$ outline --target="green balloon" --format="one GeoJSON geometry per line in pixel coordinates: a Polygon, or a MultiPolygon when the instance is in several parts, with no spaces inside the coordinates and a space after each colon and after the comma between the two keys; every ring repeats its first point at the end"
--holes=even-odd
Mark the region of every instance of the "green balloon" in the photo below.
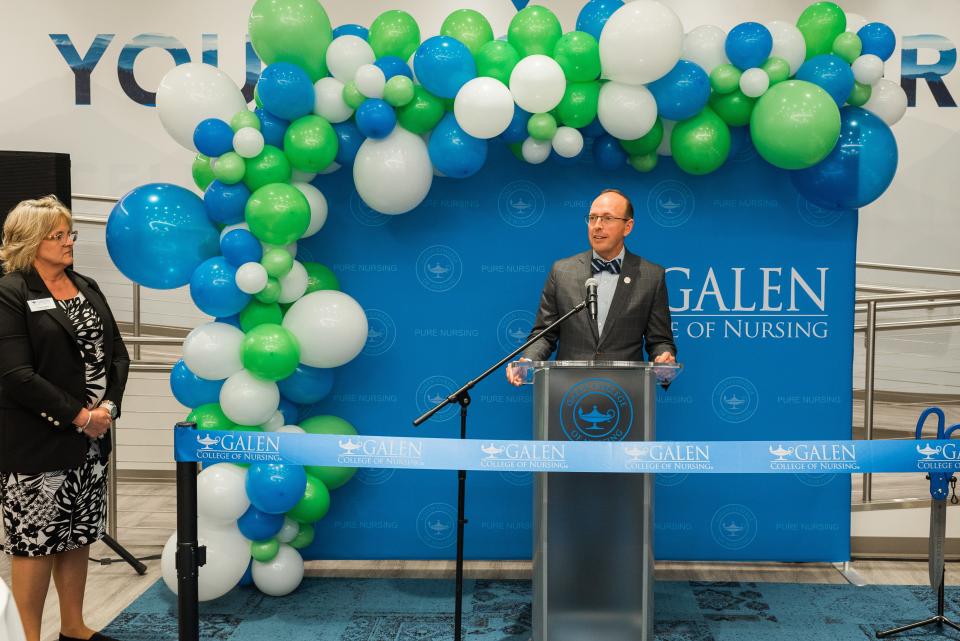
{"type": "Polygon", "coordinates": [[[235,152],[231,151],[224,154],[218,158],[213,163],[212,173],[216,179],[225,184],[235,184],[241,181],[245,177],[246,169],[246,160],[235,152]]]}
{"type": "Polygon", "coordinates": [[[518,12],[511,21],[508,30],[508,42],[515,48],[522,58],[531,55],[539,54],[551,56],[562,34],[562,27],[554,13],[545,7],[537,5],[530,5],[518,12]]]}
{"type": "Polygon", "coordinates": [[[250,127],[259,131],[261,128],[261,123],[258,116],[254,112],[246,110],[237,112],[231,119],[230,124],[233,131],[235,132],[242,128],[250,127]]]}
{"type": "Polygon", "coordinates": [[[344,101],[351,109],[358,109],[366,99],[366,98],[359,90],[354,80],[349,80],[344,86],[342,97],[344,101]]]}
{"type": "Polygon", "coordinates": [[[488,21],[483,15],[476,11],[468,9],[459,9],[450,14],[443,22],[439,34],[454,38],[466,46],[474,57],[484,44],[493,40],[493,31],[488,21]]]}
{"type": "Polygon", "coordinates": [[[395,56],[405,61],[409,59],[420,44],[420,30],[415,20],[409,13],[399,10],[389,10],[379,15],[374,21],[369,30],[368,41],[377,59],[386,56],[395,56]]]}
{"type": "Polygon", "coordinates": [[[411,132],[420,135],[432,130],[440,121],[445,113],[445,105],[441,99],[431,94],[420,85],[414,85],[414,98],[406,105],[398,110],[398,121],[401,126],[411,132]]]}
{"type": "Polygon", "coordinates": [[[252,426],[236,425],[231,431],[250,432],[264,432],[264,429],[260,426],[252,426]]]}
{"type": "MultiPolygon", "coordinates": [[[[312,416],[300,423],[300,427],[310,434],[330,434],[352,436],[357,435],[357,431],[350,423],[339,417],[330,415],[312,416]]],[[[319,480],[330,490],[334,490],[346,484],[356,473],[356,468],[317,466],[305,466],[306,473],[315,477],[319,480]]]]}
{"type": "Polygon", "coordinates": [[[283,151],[271,145],[265,145],[260,154],[255,157],[244,160],[245,168],[243,179],[245,184],[252,192],[266,185],[273,183],[284,183],[290,180],[292,174],[290,163],[283,151]]]}
{"type": "Polygon", "coordinates": [[[333,271],[321,263],[313,262],[302,262],[308,276],[308,284],[306,293],[322,290],[339,290],[340,286],[338,280],[333,271]]]}
{"type": "Polygon", "coordinates": [[[257,0],[249,14],[248,31],[252,45],[259,58],[267,65],[279,62],[290,62],[303,68],[314,82],[326,75],[326,50],[333,38],[331,25],[328,16],[320,3],[313,0],[257,0]]]}
{"type": "Polygon", "coordinates": [[[638,157],[645,156],[651,153],[655,153],[663,138],[664,130],[662,119],[658,117],[650,131],[641,138],[633,140],[621,140],[619,145],[632,157],[638,157]]]}
{"type": "Polygon", "coordinates": [[[201,430],[235,430],[238,426],[225,415],[219,403],[208,403],[199,406],[191,411],[186,419],[189,422],[193,422],[197,424],[197,428],[201,430]]]}
{"type": "Polygon", "coordinates": [[[304,495],[298,503],[287,513],[288,517],[302,524],[308,524],[316,522],[325,516],[330,506],[330,495],[326,486],[317,478],[308,474],[306,487],[304,495]]]}
{"type": "Polygon", "coordinates": [[[216,177],[210,163],[210,158],[202,154],[197,154],[192,165],[192,175],[194,182],[199,189],[203,191],[216,179],[216,177]]]}
{"type": "Polygon", "coordinates": [[[832,52],[850,64],[859,57],[862,51],[862,44],[861,40],[857,34],[850,32],[844,32],[837,36],[832,45],[832,52]]]}
{"type": "Polygon", "coordinates": [[[671,136],[671,152],[676,163],[683,171],[695,175],[702,175],[715,171],[725,162],[730,152],[731,138],[729,129],[724,121],[707,106],[696,116],[676,123],[671,136]]]}
{"type": "Polygon", "coordinates": [[[759,154],[773,165],[786,169],[802,169],[818,163],[832,151],[840,135],[841,121],[839,110],[835,102],[825,90],[809,82],[797,80],[789,80],[770,88],[756,103],[750,121],[751,137],[759,154]]]}
{"type": "Polygon", "coordinates": [[[508,145],[508,147],[518,161],[526,162],[523,157],[522,148],[522,143],[512,143],[508,145]]]}
{"type": "Polygon", "coordinates": [[[245,333],[250,331],[259,325],[268,324],[282,324],[283,314],[278,303],[267,304],[253,298],[239,314],[239,319],[241,328],[245,333]]]}
{"type": "Polygon", "coordinates": [[[393,107],[402,107],[410,103],[414,97],[414,85],[412,80],[406,76],[402,75],[397,75],[387,80],[384,89],[384,100],[393,107]]]}
{"type": "Polygon", "coordinates": [[[309,173],[317,173],[327,168],[333,161],[336,156],[339,144],[338,137],[331,124],[321,116],[311,114],[300,118],[291,123],[284,136],[284,151],[292,166],[297,170],[309,173]]]}
{"type": "Polygon", "coordinates": [[[731,64],[722,64],[714,68],[710,75],[710,81],[713,91],[722,94],[729,93],[739,88],[741,71],[731,64]]]}
{"type": "Polygon", "coordinates": [[[872,87],[871,85],[855,82],[853,90],[847,100],[848,104],[859,107],[865,104],[870,98],[872,94],[872,87]]]}
{"type": "Polygon", "coordinates": [[[555,118],[549,113],[539,113],[532,115],[528,121],[527,129],[530,136],[538,140],[551,140],[556,133],[557,129],[557,123],[555,118]]]}
{"type": "Polygon", "coordinates": [[[271,247],[265,251],[260,262],[266,270],[268,275],[279,279],[289,273],[293,266],[293,256],[286,249],[279,247],[271,247]]]}
{"type": "Polygon", "coordinates": [[[818,55],[830,53],[834,42],[839,35],[846,31],[846,16],[843,10],[837,5],[831,2],[816,2],[805,9],[797,20],[797,27],[803,36],[806,44],[806,60],[818,55]]]}
{"type": "Polygon", "coordinates": [[[790,77],[790,69],[789,64],[785,59],[778,57],[771,57],[760,67],[767,73],[771,86],[786,80],[790,77]]]}
{"type": "Polygon", "coordinates": [[[478,76],[495,78],[504,84],[509,85],[510,76],[514,68],[521,58],[517,50],[508,42],[499,40],[494,40],[483,45],[475,56],[478,76]]]}
{"type": "Polygon", "coordinates": [[[272,183],[256,189],[249,198],[245,207],[245,218],[251,232],[261,241],[276,245],[286,245],[299,239],[307,229],[310,221],[310,211],[308,201],[297,188],[287,183],[272,183]]]}
{"type": "Polygon", "coordinates": [[[253,559],[260,562],[268,562],[274,559],[278,553],[280,548],[280,542],[275,538],[259,541],[251,541],[250,549],[253,559]]]}
{"type": "Polygon", "coordinates": [[[658,156],[655,151],[646,154],[630,156],[629,161],[630,165],[637,171],[643,173],[649,172],[656,168],[658,161],[658,156]]]}
{"type": "Polygon", "coordinates": [[[257,108],[263,108],[263,103],[261,98],[259,94],[258,88],[259,82],[254,87],[254,101],[257,108]]]}
{"type": "Polygon", "coordinates": [[[564,95],[555,111],[558,120],[563,124],[570,127],[579,128],[589,125],[597,116],[600,85],[599,81],[589,81],[587,82],[577,82],[568,84],[564,95]]]}
{"type": "Polygon", "coordinates": [[[564,34],[558,41],[553,52],[553,57],[563,70],[568,82],[580,82],[598,79],[601,70],[599,48],[598,42],[591,34],[578,31],[574,31],[564,34]]]}
{"type": "Polygon", "coordinates": [[[300,349],[297,339],[287,330],[278,324],[260,324],[245,334],[241,349],[241,357],[244,367],[255,376],[268,381],[277,381],[288,377],[295,371],[299,363],[300,349]]]}
{"type": "Polygon", "coordinates": [[[311,524],[305,523],[299,523],[299,533],[290,541],[289,545],[296,549],[300,549],[308,547],[313,542],[315,534],[314,528],[311,524]]]}
{"type": "Polygon", "coordinates": [[[268,277],[268,281],[266,287],[258,293],[253,296],[258,301],[265,304],[274,304],[278,302],[281,292],[281,287],[277,278],[268,277]]]}
{"type": "Polygon", "coordinates": [[[735,127],[746,126],[749,122],[756,100],[744,94],[738,89],[730,94],[712,94],[709,100],[709,105],[714,111],[728,126],[735,127]]]}

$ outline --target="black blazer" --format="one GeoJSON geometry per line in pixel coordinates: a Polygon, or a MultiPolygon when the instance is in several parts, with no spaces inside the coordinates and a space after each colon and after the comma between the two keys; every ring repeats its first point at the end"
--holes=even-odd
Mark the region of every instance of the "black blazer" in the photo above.
{"type": "MultiPolygon", "coordinates": [[[[12,272],[0,279],[0,471],[32,474],[77,467],[82,464],[89,446],[88,436],[77,433],[72,421],[85,405],[85,371],[72,324],[59,306],[47,310],[31,311],[26,301],[53,297],[38,273],[32,269],[25,272],[12,272]]],[[[94,280],[68,269],[67,274],[99,314],[103,322],[105,358],[107,377],[104,400],[111,400],[120,408],[129,368],[129,356],[105,298],[94,280]]],[[[111,447],[109,434],[100,442],[103,461],[108,455],[111,447]]]]}

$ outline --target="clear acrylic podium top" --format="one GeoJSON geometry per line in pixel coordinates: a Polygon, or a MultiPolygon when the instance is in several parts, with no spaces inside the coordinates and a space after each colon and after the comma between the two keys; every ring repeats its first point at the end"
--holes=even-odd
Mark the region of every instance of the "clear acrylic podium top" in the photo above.
{"type": "Polygon", "coordinates": [[[535,372],[542,369],[553,368],[569,369],[586,368],[647,370],[652,372],[659,384],[663,385],[671,383],[682,371],[682,365],[676,363],[666,364],[638,361],[544,361],[519,360],[510,363],[509,367],[519,374],[523,384],[533,384],[535,372]]]}

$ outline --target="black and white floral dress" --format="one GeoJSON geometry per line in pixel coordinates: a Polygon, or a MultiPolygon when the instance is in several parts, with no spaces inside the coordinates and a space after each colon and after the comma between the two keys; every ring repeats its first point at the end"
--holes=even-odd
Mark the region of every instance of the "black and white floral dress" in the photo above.
{"type": "MultiPolygon", "coordinates": [[[[77,468],[35,474],[7,473],[0,474],[0,498],[6,540],[2,547],[6,553],[21,556],[41,556],[68,551],[90,544],[102,538],[105,528],[107,467],[100,459],[100,446],[95,438],[90,443],[85,462],[77,468]]],[[[104,396],[107,376],[103,339],[103,321],[81,292],[75,298],[56,301],[72,323],[85,367],[87,408],[95,407],[104,396]]]]}

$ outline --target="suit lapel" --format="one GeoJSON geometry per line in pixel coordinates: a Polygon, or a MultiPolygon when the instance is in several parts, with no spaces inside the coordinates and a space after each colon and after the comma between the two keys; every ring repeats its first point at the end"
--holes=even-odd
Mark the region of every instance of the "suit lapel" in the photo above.
{"type": "MultiPolygon", "coordinates": [[[[591,260],[593,255],[592,250],[583,253],[579,255],[580,267],[578,277],[580,292],[580,301],[585,300],[587,295],[586,285],[585,284],[588,279],[592,277],[591,264],[591,260]]],[[[592,332],[595,346],[599,344],[599,331],[597,322],[589,317],[588,313],[585,320],[592,332]]]]}
{"type": "Polygon", "coordinates": [[[610,334],[626,303],[640,285],[640,276],[642,259],[626,250],[620,275],[606,319],[603,336],[600,341],[601,345],[610,334]],[[624,281],[629,278],[629,282],[624,281]]]}
{"type": "MultiPolygon", "coordinates": [[[[52,295],[37,272],[31,269],[24,273],[24,279],[30,291],[30,299],[42,299],[47,298],[54,299],[52,295]]],[[[53,308],[37,312],[48,314],[56,320],[72,338],[76,343],[76,335],[74,327],[60,306],[55,303],[53,308]]]]}

